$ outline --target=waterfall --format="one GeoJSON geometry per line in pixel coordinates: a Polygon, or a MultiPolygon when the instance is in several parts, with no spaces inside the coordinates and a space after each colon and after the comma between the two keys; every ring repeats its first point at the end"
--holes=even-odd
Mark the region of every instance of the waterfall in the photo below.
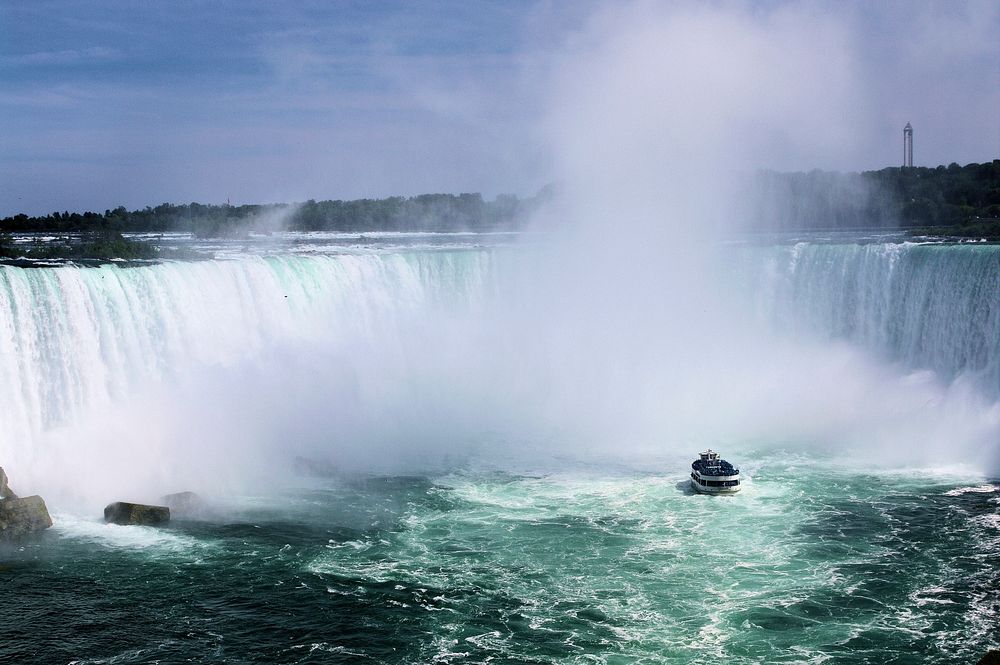
{"type": "Polygon", "coordinates": [[[991,396],[1000,396],[1000,246],[983,244],[933,245],[906,243],[838,244],[801,243],[789,246],[743,248],[742,277],[749,286],[759,315],[783,329],[805,330],[834,339],[847,340],[875,352],[910,369],[930,369],[947,381],[964,375],[991,396]]]}
{"type": "MultiPolygon", "coordinates": [[[[406,333],[404,322],[439,307],[470,306],[485,292],[491,256],[486,252],[416,252],[330,256],[249,257],[238,260],[167,263],[145,267],[120,266],[36,268],[0,267],[0,456],[9,469],[37,469],[35,481],[56,463],[54,454],[83,456],[73,447],[85,445],[85,438],[57,446],[45,433],[76,426],[90,414],[108,411],[134,397],[135,392],[164,383],[181,384],[193,373],[244,367],[277,348],[320,346],[358,355],[367,352],[358,345],[381,345],[367,354],[393,355],[385,342],[406,333]]],[[[148,434],[139,425],[130,446],[141,448],[148,434]]]]}
{"type": "MultiPolygon", "coordinates": [[[[995,404],[1000,388],[1000,247],[983,245],[812,244],[729,247],[718,279],[766,335],[718,325],[702,343],[699,328],[670,337],[668,328],[686,326],[665,300],[647,332],[631,334],[644,319],[634,306],[671,285],[649,284],[618,311],[606,293],[590,307],[584,286],[567,310],[551,300],[553,289],[533,289],[542,274],[524,270],[526,249],[477,249],[336,255],[254,257],[133,267],[0,268],[0,461],[27,484],[64,483],[77,472],[109,486],[169,491],[198,488],[191,469],[203,469],[202,484],[220,484],[224,469],[272,469],[280,456],[327,450],[338,464],[360,457],[373,464],[409,453],[414,461],[453,453],[490,433],[493,448],[521,437],[581,446],[588,435],[609,445],[642,438],[661,446],[738,441],[739,437],[841,440],[857,445],[880,438],[889,448],[924,436],[926,448],[941,451],[941,441],[965,438],[973,451],[994,440],[1000,421],[995,404]],[[905,378],[920,371],[933,373],[934,386],[905,378]],[[830,342],[849,345],[851,354],[826,350],[830,342]],[[946,386],[961,380],[965,393],[956,398],[946,386]],[[181,468],[190,482],[180,487],[174,470],[181,468]],[[881,358],[879,368],[859,356],[881,358]],[[786,349],[778,337],[797,340],[786,349]]],[[[606,266],[595,260],[596,284],[606,266]]]]}

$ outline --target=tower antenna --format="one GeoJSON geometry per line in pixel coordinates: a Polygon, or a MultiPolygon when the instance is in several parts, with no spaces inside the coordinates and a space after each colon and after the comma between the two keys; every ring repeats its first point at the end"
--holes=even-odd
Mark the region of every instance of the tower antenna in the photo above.
{"type": "Polygon", "coordinates": [[[904,167],[913,167],[913,129],[910,123],[908,121],[903,130],[904,155],[903,164],[904,167]]]}

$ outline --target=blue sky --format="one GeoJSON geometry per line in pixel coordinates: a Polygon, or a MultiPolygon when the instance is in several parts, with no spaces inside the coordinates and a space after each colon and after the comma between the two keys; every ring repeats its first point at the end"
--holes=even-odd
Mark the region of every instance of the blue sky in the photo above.
{"type": "MultiPolygon", "coordinates": [[[[91,2],[0,0],[0,213],[140,207],[166,201],[241,202],[368,197],[435,192],[532,193],[553,178],[551,149],[539,127],[558,55],[570,51],[600,3],[536,2],[91,2]]],[[[897,164],[899,133],[907,119],[915,125],[918,164],[981,161],[1000,157],[1000,47],[989,45],[1000,32],[1000,19],[990,3],[937,3],[901,3],[873,9],[866,5],[814,4],[846,21],[871,110],[865,122],[868,148],[831,159],[819,154],[810,165],[771,155],[766,167],[864,169],[897,164]]],[[[746,6],[764,13],[781,2],[746,6]]]]}

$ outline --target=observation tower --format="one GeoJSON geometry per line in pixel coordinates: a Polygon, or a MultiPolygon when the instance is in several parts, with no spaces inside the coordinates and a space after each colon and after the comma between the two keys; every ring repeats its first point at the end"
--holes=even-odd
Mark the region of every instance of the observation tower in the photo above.
{"type": "Polygon", "coordinates": [[[908,121],[903,130],[904,156],[903,167],[913,167],[913,129],[910,123],[908,121]]]}

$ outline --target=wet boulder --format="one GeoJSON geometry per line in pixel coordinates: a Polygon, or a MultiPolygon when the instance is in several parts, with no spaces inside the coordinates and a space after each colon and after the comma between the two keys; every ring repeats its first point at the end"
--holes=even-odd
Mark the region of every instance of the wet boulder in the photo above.
{"type": "Polygon", "coordinates": [[[126,502],[115,502],[105,507],[104,516],[106,522],[121,525],[136,525],[153,526],[165,524],[170,521],[170,508],[166,506],[158,506],[126,502]]]}
{"type": "Polygon", "coordinates": [[[17,497],[10,488],[8,478],[2,467],[0,467],[0,500],[9,499],[16,499],[17,497]]]}
{"type": "Polygon", "coordinates": [[[36,495],[22,498],[11,497],[0,500],[0,540],[10,540],[22,537],[30,533],[43,530],[52,526],[52,521],[44,501],[40,496],[36,495]]]}
{"type": "Polygon", "coordinates": [[[200,515],[206,512],[206,505],[203,499],[196,493],[189,491],[184,491],[163,496],[160,500],[169,510],[171,516],[180,517],[191,517],[200,515]]]}
{"type": "Polygon", "coordinates": [[[336,466],[328,460],[296,456],[293,461],[292,467],[293,471],[296,475],[304,477],[325,478],[333,478],[339,475],[339,471],[336,466]]]}

